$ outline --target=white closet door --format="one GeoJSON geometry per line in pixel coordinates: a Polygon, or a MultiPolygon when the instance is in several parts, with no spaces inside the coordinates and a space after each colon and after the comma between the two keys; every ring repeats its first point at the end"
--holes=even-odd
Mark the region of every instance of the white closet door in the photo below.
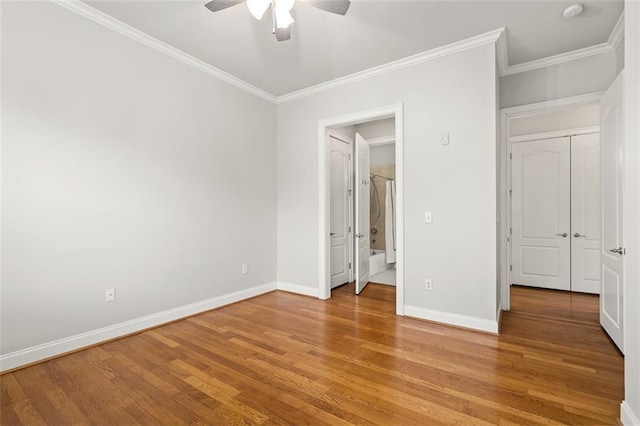
{"type": "Polygon", "coordinates": [[[570,290],[571,255],[570,251],[571,239],[569,235],[570,230],[570,137],[516,143],[512,145],[512,269],[511,279],[513,284],[563,290],[570,290]]]}
{"type": "Polygon", "coordinates": [[[349,266],[351,245],[349,229],[350,215],[350,182],[351,178],[350,155],[350,147],[348,143],[329,135],[330,145],[330,231],[331,253],[331,288],[347,283],[349,279],[349,266]]]}
{"type": "Polygon", "coordinates": [[[587,134],[583,135],[572,136],[571,141],[571,253],[572,264],[571,285],[571,291],[599,294],[600,290],[600,272],[601,216],[600,147],[599,134],[587,134]]]}

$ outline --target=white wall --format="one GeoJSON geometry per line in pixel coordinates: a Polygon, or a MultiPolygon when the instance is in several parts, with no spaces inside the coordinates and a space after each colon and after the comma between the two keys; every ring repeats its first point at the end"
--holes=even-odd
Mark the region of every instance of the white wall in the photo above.
{"type": "Polygon", "coordinates": [[[487,44],[476,48],[278,105],[278,280],[312,288],[318,288],[318,150],[317,129],[319,120],[404,102],[405,219],[405,303],[416,307],[496,321],[496,120],[495,45],[487,44]],[[433,211],[434,223],[427,226],[424,222],[424,211],[433,211]],[[451,145],[440,146],[440,135],[450,133],[451,145]],[[434,291],[423,291],[425,278],[433,279],[434,291]]]}
{"type": "Polygon", "coordinates": [[[624,36],[616,49],[616,75],[624,68],[625,58],[625,38],[624,36]]]}
{"type": "Polygon", "coordinates": [[[625,258],[625,397],[621,418],[626,426],[640,425],[640,308],[640,247],[640,96],[640,2],[627,0],[625,4],[625,191],[623,220],[624,226],[624,245],[627,251],[625,258]]]}
{"type": "Polygon", "coordinates": [[[355,140],[356,126],[354,125],[349,125],[351,126],[336,127],[332,127],[332,129],[344,136],[345,136],[349,138],[353,141],[355,140]]]}
{"type": "Polygon", "coordinates": [[[276,179],[275,106],[49,2],[2,2],[2,248],[1,329],[3,354],[275,281],[276,275],[276,179]],[[105,289],[116,287],[116,302],[105,303],[105,289]],[[249,263],[249,274],[241,275],[242,263],[249,263]]]}
{"type": "Polygon", "coordinates": [[[599,105],[590,105],[588,106],[566,109],[528,116],[514,118],[510,120],[509,128],[510,136],[526,135],[561,130],[574,129],[599,125],[600,115],[599,105]]]}
{"type": "MultiPolygon", "coordinates": [[[[388,118],[360,124],[355,126],[355,131],[367,140],[383,137],[395,137],[395,118],[388,118]]],[[[395,164],[395,144],[386,144],[384,145],[372,145],[370,148],[370,165],[372,166],[390,164],[395,164]]]]}
{"type": "Polygon", "coordinates": [[[503,108],[534,103],[554,99],[607,90],[618,74],[617,65],[617,56],[615,50],[607,53],[592,56],[552,66],[525,72],[500,77],[500,107],[503,108]]]}
{"type": "Polygon", "coordinates": [[[395,164],[395,144],[387,144],[383,145],[375,145],[370,147],[370,165],[374,166],[391,164],[395,164]]]}
{"type": "Polygon", "coordinates": [[[386,119],[382,119],[356,125],[356,131],[361,134],[362,137],[366,139],[369,138],[374,138],[388,136],[394,136],[395,128],[395,118],[388,118],[386,119]]]}

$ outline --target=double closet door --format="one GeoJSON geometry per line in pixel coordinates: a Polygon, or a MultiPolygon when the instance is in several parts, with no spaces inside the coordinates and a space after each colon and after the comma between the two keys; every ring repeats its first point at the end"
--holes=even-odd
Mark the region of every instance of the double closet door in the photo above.
{"type": "Polygon", "coordinates": [[[512,206],[511,283],[520,285],[590,293],[600,293],[601,195],[599,133],[512,143],[512,181],[511,194],[512,206]]]}

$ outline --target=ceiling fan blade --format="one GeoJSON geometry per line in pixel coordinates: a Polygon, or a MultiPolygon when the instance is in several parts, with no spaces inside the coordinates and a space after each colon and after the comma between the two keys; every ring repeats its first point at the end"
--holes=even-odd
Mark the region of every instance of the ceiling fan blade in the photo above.
{"type": "Polygon", "coordinates": [[[333,13],[341,15],[345,15],[349,8],[351,2],[348,0],[305,0],[305,2],[317,8],[333,13]]]}
{"type": "Polygon", "coordinates": [[[275,33],[276,37],[278,41],[285,41],[290,39],[291,37],[291,32],[290,27],[289,27],[281,29],[282,28],[276,28],[275,33]]]}
{"type": "Polygon", "coordinates": [[[246,0],[213,0],[204,5],[206,8],[213,12],[216,12],[236,5],[245,1],[246,0]]]}

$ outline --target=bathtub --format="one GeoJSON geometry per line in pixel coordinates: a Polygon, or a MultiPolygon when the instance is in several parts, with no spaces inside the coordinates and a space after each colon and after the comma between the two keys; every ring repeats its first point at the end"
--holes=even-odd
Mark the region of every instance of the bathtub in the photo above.
{"type": "Polygon", "coordinates": [[[390,265],[386,261],[386,255],[384,250],[370,250],[370,255],[369,276],[374,275],[388,269],[390,265]]]}

